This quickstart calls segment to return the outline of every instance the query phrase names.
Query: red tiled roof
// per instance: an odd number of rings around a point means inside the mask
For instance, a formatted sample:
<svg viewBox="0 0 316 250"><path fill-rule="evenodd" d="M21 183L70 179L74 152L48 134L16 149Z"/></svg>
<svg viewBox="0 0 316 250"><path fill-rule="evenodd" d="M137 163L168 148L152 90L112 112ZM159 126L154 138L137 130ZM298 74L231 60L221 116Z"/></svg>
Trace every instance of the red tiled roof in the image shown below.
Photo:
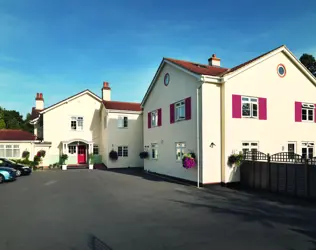
<svg viewBox="0 0 316 250"><path fill-rule="evenodd" d="M166 60L178 65L179 66L191 72L198 74L215 76L219 76L228 70L227 68L213 66L202 64L192 62L181 60L174 59L170 58L163 58Z"/></svg>
<svg viewBox="0 0 316 250"><path fill-rule="evenodd" d="M280 48L285 45L282 45L278 47L263 54L250 60L245 62L230 69L225 72L221 75L223 76L229 73L231 73L251 63L257 60L274 51Z"/></svg>
<svg viewBox="0 0 316 250"><path fill-rule="evenodd" d="M31 117L31 121L32 120L38 117L39 116L39 112L43 111L39 109L37 109L34 107L32 107Z"/></svg>
<svg viewBox="0 0 316 250"><path fill-rule="evenodd" d="M122 110L131 111L142 111L141 104L139 103L126 102L110 101L104 101L103 99L103 103L106 109Z"/></svg>
<svg viewBox="0 0 316 250"><path fill-rule="evenodd" d="M8 129L0 129L0 142L1 140L16 141L29 141L37 139L35 138L37 137L33 134L29 132L20 130Z"/></svg>

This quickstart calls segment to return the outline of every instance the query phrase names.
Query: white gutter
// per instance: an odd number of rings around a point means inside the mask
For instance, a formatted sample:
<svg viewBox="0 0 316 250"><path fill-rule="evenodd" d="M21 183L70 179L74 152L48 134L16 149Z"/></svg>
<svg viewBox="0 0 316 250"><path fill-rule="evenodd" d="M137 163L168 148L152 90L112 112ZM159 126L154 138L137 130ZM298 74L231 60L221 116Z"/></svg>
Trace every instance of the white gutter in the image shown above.
<svg viewBox="0 0 316 250"><path fill-rule="evenodd" d="M200 133L199 112L199 91L201 88L203 83L203 81L199 87L198 87L196 92L197 102L197 136L196 134L197 138L197 188L200 188Z"/></svg>
<svg viewBox="0 0 316 250"><path fill-rule="evenodd" d="M216 84L222 83L224 82L222 77L213 76L207 75L201 75L201 79L199 79L203 82L208 83L218 83Z"/></svg>

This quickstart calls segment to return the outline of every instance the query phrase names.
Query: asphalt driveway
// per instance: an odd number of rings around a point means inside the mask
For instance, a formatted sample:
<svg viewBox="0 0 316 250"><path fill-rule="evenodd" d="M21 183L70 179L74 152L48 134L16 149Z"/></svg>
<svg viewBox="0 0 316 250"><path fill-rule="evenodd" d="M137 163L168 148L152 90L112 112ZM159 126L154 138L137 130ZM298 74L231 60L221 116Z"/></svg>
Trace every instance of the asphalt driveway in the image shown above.
<svg viewBox="0 0 316 250"><path fill-rule="evenodd" d="M288 199L276 200L272 197L261 198L257 195L216 187L206 190L199 190L195 188L165 181L145 175L94 170L71 170L69 171L50 171L36 172L32 176L19 178L16 182L0 185L0 250L7 250L105 250L112 249L117 250L134 249L138 250L175 249L252 249L287 249L316 249L316 206Z"/></svg>

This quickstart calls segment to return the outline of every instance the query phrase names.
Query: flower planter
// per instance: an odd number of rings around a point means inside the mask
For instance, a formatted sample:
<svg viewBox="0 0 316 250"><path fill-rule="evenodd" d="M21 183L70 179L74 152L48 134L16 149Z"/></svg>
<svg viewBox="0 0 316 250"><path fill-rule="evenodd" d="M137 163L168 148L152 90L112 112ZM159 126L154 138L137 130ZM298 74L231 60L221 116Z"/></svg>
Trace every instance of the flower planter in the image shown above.
<svg viewBox="0 0 316 250"><path fill-rule="evenodd" d="M94 169L94 164L89 164L89 169L92 170Z"/></svg>
<svg viewBox="0 0 316 250"><path fill-rule="evenodd" d="M64 165L62 165L62 170L67 170L67 165L62 164Z"/></svg>

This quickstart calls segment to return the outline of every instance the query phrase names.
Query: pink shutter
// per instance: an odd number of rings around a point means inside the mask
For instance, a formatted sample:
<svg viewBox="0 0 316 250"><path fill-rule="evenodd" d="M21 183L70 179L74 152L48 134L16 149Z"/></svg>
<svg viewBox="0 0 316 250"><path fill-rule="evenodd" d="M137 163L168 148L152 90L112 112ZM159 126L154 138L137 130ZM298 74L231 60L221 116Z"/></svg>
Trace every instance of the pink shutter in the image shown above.
<svg viewBox="0 0 316 250"><path fill-rule="evenodd" d="M151 126L151 112L148 112L148 127L150 130Z"/></svg>
<svg viewBox="0 0 316 250"><path fill-rule="evenodd" d="M316 122L316 104L313 105L315 106L314 113L314 122Z"/></svg>
<svg viewBox="0 0 316 250"><path fill-rule="evenodd" d="M162 124L162 112L161 108L159 109L158 110L158 126L161 126Z"/></svg>
<svg viewBox="0 0 316 250"><path fill-rule="evenodd" d="M242 112L241 100L241 96L239 95L232 95L232 118L241 118L242 115L241 110Z"/></svg>
<svg viewBox="0 0 316 250"><path fill-rule="evenodd" d="M302 103L300 102L295 102L295 122L301 122L302 120Z"/></svg>
<svg viewBox="0 0 316 250"><path fill-rule="evenodd" d="M174 104L170 104L170 122L171 124L175 122L175 105Z"/></svg>
<svg viewBox="0 0 316 250"><path fill-rule="evenodd" d="M265 98L259 98L259 119L262 120L267 120L267 99Z"/></svg>
<svg viewBox="0 0 316 250"><path fill-rule="evenodd" d="M185 99L185 118L186 120L190 120L191 118L191 97L189 97Z"/></svg>

